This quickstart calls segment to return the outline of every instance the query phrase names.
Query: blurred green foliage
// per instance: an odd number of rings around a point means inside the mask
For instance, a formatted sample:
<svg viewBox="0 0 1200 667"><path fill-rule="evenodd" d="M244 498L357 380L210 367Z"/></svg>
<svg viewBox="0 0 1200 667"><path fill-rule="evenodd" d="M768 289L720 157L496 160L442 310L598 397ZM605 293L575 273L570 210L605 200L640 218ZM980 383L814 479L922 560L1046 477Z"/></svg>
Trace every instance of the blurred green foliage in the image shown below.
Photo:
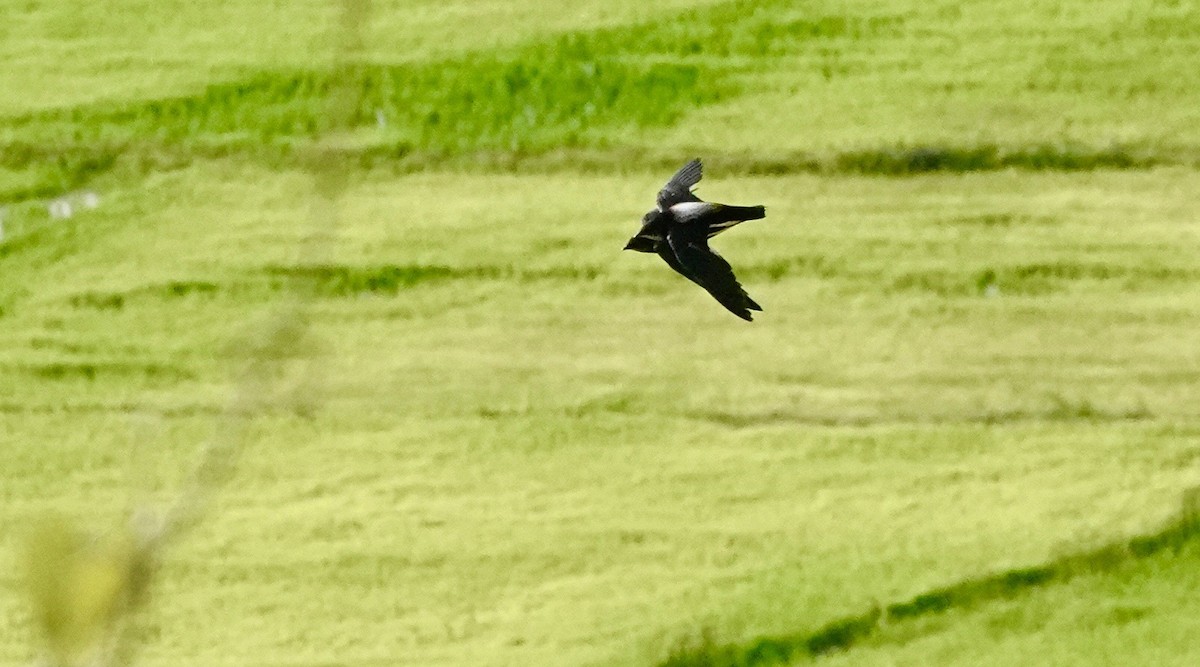
<svg viewBox="0 0 1200 667"><path fill-rule="evenodd" d="M120 635L127 616L144 602L154 560L156 542L127 528L102 535L88 534L64 517L50 516L39 520L28 540L25 556L35 624L42 633L50 659L55 667L80 667L111 664L112 655L119 650Z"/></svg>

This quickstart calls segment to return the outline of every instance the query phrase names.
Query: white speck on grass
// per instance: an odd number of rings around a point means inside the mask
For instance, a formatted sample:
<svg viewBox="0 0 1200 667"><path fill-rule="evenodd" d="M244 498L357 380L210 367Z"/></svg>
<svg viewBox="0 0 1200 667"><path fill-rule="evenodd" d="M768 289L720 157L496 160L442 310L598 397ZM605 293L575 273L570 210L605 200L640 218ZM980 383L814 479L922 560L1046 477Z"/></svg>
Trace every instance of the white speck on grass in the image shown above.
<svg viewBox="0 0 1200 667"><path fill-rule="evenodd" d="M87 191L81 195L80 199L83 207L89 209L94 209L98 207L100 202L100 198L98 194L91 191Z"/></svg>
<svg viewBox="0 0 1200 667"><path fill-rule="evenodd" d="M986 287L984 291L984 296L988 298L994 298L1000 296L1000 291L999 286L995 283L989 283Z"/></svg>
<svg viewBox="0 0 1200 667"><path fill-rule="evenodd" d="M73 216L73 208L69 200L65 198L59 198L50 202L48 206L48 211L51 218L56 219L65 219Z"/></svg>
<svg viewBox="0 0 1200 667"><path fill-rule="evenodd" d="M387 118L382 109L375 109L375 117L378 127L382 129L387 127Z"/></svg>

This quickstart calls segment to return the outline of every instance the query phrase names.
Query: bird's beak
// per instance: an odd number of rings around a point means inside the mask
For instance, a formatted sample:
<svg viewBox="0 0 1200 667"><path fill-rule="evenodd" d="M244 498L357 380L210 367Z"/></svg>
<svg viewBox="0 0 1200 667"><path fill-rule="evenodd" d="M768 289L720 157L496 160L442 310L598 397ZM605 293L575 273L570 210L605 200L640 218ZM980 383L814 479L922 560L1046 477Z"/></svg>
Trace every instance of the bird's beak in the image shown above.
<svg viewBox="0 0 1200 667"><path fill-rule="evenodd" d="M642 236L635 236L627 242L623 250L633 250L641 252L654 252L654 242L652 239Z"/></svg>

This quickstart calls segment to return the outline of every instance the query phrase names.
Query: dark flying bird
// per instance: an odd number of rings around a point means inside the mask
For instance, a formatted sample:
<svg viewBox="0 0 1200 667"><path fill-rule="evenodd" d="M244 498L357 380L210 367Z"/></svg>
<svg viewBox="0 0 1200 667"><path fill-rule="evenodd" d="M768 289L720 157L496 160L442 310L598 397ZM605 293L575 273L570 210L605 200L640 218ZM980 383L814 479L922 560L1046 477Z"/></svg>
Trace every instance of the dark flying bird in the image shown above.
<svg viewBox="0 0 1200 667"><path fill-rule="evenodd" d="M750 310L761 311L761 307L748 295L737 280L729 263L708 246L708 239L744 221L765 218L765 206L733 206L702 201L691 191L702 177L701 160L695 159L682 167L657 194L657 207L644 215L640 232L630 239L624 249L657 254L673 269L702 287L731 312L748 321L752 320Z"/></svg>

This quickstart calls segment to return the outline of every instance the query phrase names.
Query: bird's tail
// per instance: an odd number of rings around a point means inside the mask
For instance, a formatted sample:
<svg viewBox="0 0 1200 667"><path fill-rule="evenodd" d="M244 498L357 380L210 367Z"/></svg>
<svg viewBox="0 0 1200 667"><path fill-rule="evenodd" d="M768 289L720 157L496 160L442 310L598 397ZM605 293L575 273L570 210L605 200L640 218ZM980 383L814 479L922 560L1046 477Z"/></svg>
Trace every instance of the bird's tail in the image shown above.
<svg viewBox="0 0 1200 667"><path fill-rule="evenodd" d="M765 207L761 205L753 206L734 206L726 205L721 208L719 215L725 218L739 221L744 221L761 219L765 217Z"/></svg>
<svg viewBox="0 0 1200 667"><path fill-rule="evenodd" d="M711 237L744 221L761 219L765 217L765 207L761 205L755 206L739 206L723 205L712 213L709 223L708 236Z"/></svg>

